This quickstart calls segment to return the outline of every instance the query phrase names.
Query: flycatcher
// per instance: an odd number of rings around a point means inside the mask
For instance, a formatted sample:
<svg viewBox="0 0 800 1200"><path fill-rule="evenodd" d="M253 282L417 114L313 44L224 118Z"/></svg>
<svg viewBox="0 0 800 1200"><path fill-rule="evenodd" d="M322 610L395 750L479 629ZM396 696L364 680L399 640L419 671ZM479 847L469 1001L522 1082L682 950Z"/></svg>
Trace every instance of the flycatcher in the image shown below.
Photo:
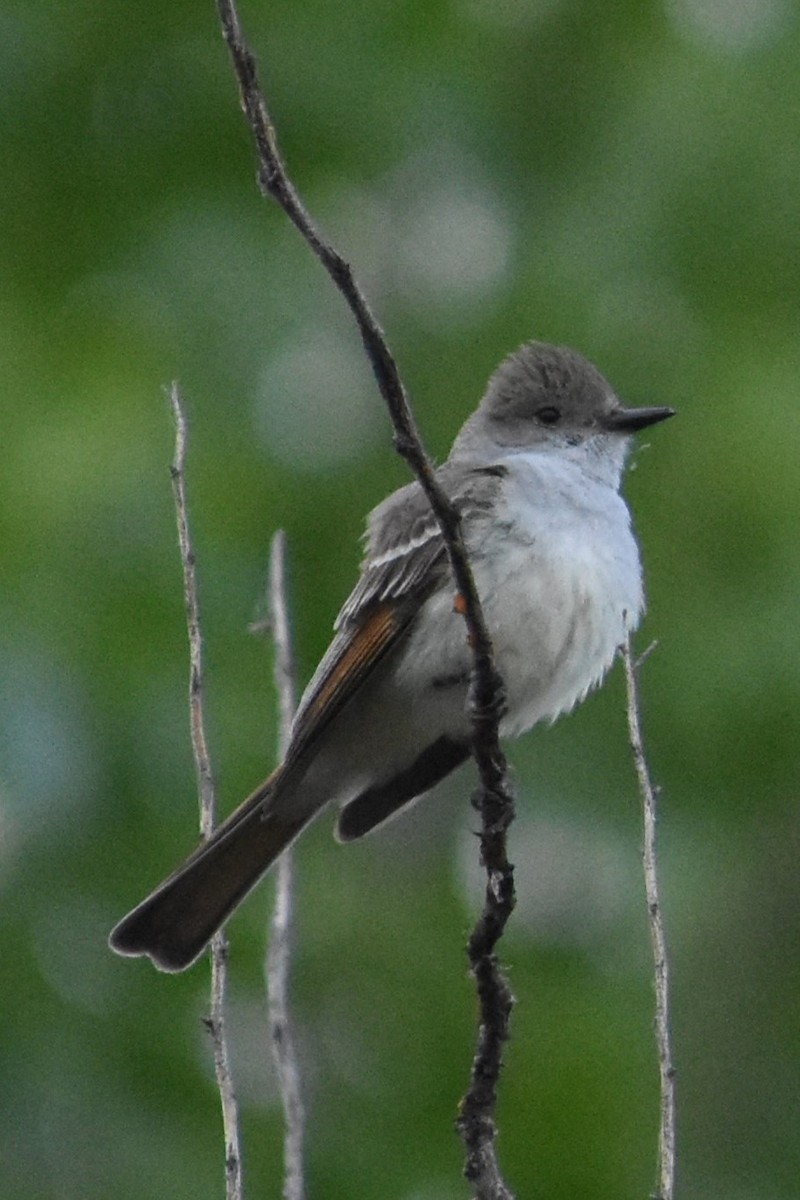
<svg viewBox="0 0 800 1200"><path fill-rule="evenodd" d="M453 584L440 528L418 483L411 483L388 497L369 516L361 576L335 622L335 636L300 701L287 754L277 770L163 883L115 927L109 941L123 955L148 955L159 969L175 972L187 967L280 854L328 803L340 806L337 833L342 842L361 837L434 786L469 756L471 747L468 688L472 662L462 617L454 610ZM492 376L479 407L464 425L436 478L460 513L464 538L506 693L500 735L511 738L572 709L605 675L627 633L638 625L644 606L641 563L628 509L618 490L632 433L674 415L668 407L625 408L597 369L573 349L532 342L507 358Z"/></svg>

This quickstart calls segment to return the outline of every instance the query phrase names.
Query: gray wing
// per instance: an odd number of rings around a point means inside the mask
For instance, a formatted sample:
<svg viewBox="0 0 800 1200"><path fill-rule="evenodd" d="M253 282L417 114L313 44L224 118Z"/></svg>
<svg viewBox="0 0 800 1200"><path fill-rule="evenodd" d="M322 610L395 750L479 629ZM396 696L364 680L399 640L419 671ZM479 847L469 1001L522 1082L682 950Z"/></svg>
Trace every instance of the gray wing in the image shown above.
<svg viewBox="0 0 800 1200"><path fill-rule="evenodd" d="M396 491L370 514L366 536L367 552L359 581L337 617L334 638L305 691L295 719L285 765L296 765L321 732L344 706L382 658L397 645L411 627L425 598L446 580L449 570L444 540L423 491L416 482ZM504 467L470 468L445 464L436 475L466 521L490 510Z"/></svg>
<svg viewBox="0 0 800 1200"><path fill-rule="evenodd" d="M420 601L444 581L449 570L445 544L437 521L419 484L413 482L394 493L371 513L366 534L367 553L362 563L360 579L337 617L334 628L339 631L374 604L414 596ZM465 521L489 511L505 468L498 466L469 468L462 464L446 463L436 471L437 479Z"/></svg>

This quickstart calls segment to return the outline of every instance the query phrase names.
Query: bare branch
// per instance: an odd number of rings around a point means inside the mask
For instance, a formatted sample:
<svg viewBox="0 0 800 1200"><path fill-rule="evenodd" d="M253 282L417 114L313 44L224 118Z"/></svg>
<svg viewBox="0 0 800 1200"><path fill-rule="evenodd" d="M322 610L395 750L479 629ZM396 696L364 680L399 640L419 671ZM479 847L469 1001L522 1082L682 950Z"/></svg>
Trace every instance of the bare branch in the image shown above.
<svg viewBox="0 0 800 1200"><path fill-rule="evenodd" d="M645 888L654 964L655 1004L655 1029L660 1076L660 1117L658 1163L658 1191L652 1200L674 1200L676 1145L675 1130L675 1070L672 1059L669 1008L669 970L666 943L658 887L656 844L658 790L652 783L643 745L637 678L638 668L649 653L648 649L636 662L632 656L630 634L622 647L627 689L627 712L630 741L643 807L643 861Z"/></svg>
<svg viewBox="0 0 800 1200"><path fill-rule="evenodd" d="M271 923L269 948L265 965L272 1049L278 1075L284 1115L284 1200L305 1200L304 1155L305 1113L302 1099L299 1063L290 1013L290 975L293 925L293 852L290 846L278 860L274 908ZM296 703L296 677L288 612L285 561L286 534L280 529L273 537L271 549L269 591L272 635L275 648L275 681L280 713L278 748L280 761L287 750Z"/></svg>
<svg viewBox="0 0 800 1200"><path fill-rule="evenodd" d="M482 815L481 858L487 874L484 908L468 946L471 967L476 980L481 1010L478 1042L469 1090L462 1104L458 1125L468 1151L465 1173L475 1187L478 1200L506 1200L511 1195L502 1183L496 1160L494 1113L503 1042L507 1039L511 997L494 952L514 905L513 870L506 856L506 833L515 813L505 758L499 743L498 722L503 702L503 684L494 666L491 643L464 546L458 513L438 484L421 440L395 363L381 329L353 275L350 266L320 234L289 177L280 154L276 132L257 78L256 61L244 38L235 0L217 0L218 12L239 85L242 105L258 149L260 187L283 208L324 266L350 308L393 423L395 447L412 469L427 497L442 530L454 577L457 609L463 614L474 659L471 688L474 754L481 782L478 804Z"/></svg>
<svg viewBox="0 0 800 1200"><path fill-rule="evenodd" d="M478 1040L471 1070L470 1085L460 1104L457 1125L466 1148L465 1177L474 1185L476 1200L513 1200L513 1194L503 1180L495 1152L497 1092L504 1044L509 1035L509 1024L514 998L504 973L500 968L494 950L514 905L513 868L505 856L505 836L495 839L493 833L486 831L486 809L484 809L484 829L481 840L482 859L488 877L484 908L468 942L468 954L478 993L480 1008ZM489 850L500 855L497 866L487 858L487 844L491 840Z"/></svg>
<svg viewBox="0 0 800 1200"><path fill-rule="evenodd" d="M175 451L171 471L184 582L184 593L190 656L190 713L191 739L198 783L201 831L204 837L210 837L216 822L216 797L204 725L203 702L203 650L196 576L196 561L189 528L185 473L188 438L188 429L179 386L173 383L170 395L176 430ZM205 1024L212 1041L217 1085L221 1102L225 1148L226 1200L242 1200L243 1194L239 1112L231 1074L224 1015L226 999L228 946L225 931L219 931L211 941L211 1009Z"/></svg>
<svg viewBox="0 0 800 1200"><path fill-rule="evenodd" d="M650 656L658 647L658 639L654 639L638 656L633 663L634 671L638 672L639 670Z"/></svg>
<svg viewBox="0 0 800 1200"><path fill-rule="evenodd" d="M278 758L282 760L288 748L297 702L296 666L294 660L288 605L288 594L286 578L286 536L284 530L278 530L273 537L271 545L269 581L269 602L270 624L275 650L275 685L279 703Z"/></svg>
<svg viewBox="0 0 800 1200"><path fill-rule="evenodd" d="M174 382L169 394L176 428L175 452L171 470L181 560L183 571L185 606L190 658L190 708L191 738L199 792L201 833L206 837L210 836L216 823L216 802L214 785L204 725L202 689L203 685L203 651L196 574L196 561L190 534L186 493L185 470L188 442L188 429L179 386Z"/></svg>

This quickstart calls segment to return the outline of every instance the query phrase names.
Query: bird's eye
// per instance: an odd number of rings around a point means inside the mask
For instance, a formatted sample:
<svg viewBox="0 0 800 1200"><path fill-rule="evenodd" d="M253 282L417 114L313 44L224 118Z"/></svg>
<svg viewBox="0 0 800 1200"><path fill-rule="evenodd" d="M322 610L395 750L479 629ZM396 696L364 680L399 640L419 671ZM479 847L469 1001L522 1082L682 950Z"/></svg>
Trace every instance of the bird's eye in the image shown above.
<svg viewBox="0 0 800 1200"><path fill-rule="evenodd" d="M545 406L537 411L536 416L540 423L551 426L555 424L560 420L561 414L559 409L553 406Z"/></svg>

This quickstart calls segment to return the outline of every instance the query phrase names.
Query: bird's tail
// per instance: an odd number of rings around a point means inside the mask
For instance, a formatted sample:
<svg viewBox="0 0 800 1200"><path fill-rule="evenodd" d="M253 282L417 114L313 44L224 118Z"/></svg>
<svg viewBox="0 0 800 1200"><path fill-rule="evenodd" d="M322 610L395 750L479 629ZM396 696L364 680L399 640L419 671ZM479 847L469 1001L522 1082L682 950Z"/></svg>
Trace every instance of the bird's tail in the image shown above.
<svg viewBox="0 0 800 1200"><path fill-rule="evenodd" d="M275 813L272 801L280 779L279 770L244 801L184 863L115 927L110 935L109 944L119 954L132 956L149 955L156 967L167 972L182 971L194 962L221 925L281 853L313 816L314 812L295 819Z"/></svg>

